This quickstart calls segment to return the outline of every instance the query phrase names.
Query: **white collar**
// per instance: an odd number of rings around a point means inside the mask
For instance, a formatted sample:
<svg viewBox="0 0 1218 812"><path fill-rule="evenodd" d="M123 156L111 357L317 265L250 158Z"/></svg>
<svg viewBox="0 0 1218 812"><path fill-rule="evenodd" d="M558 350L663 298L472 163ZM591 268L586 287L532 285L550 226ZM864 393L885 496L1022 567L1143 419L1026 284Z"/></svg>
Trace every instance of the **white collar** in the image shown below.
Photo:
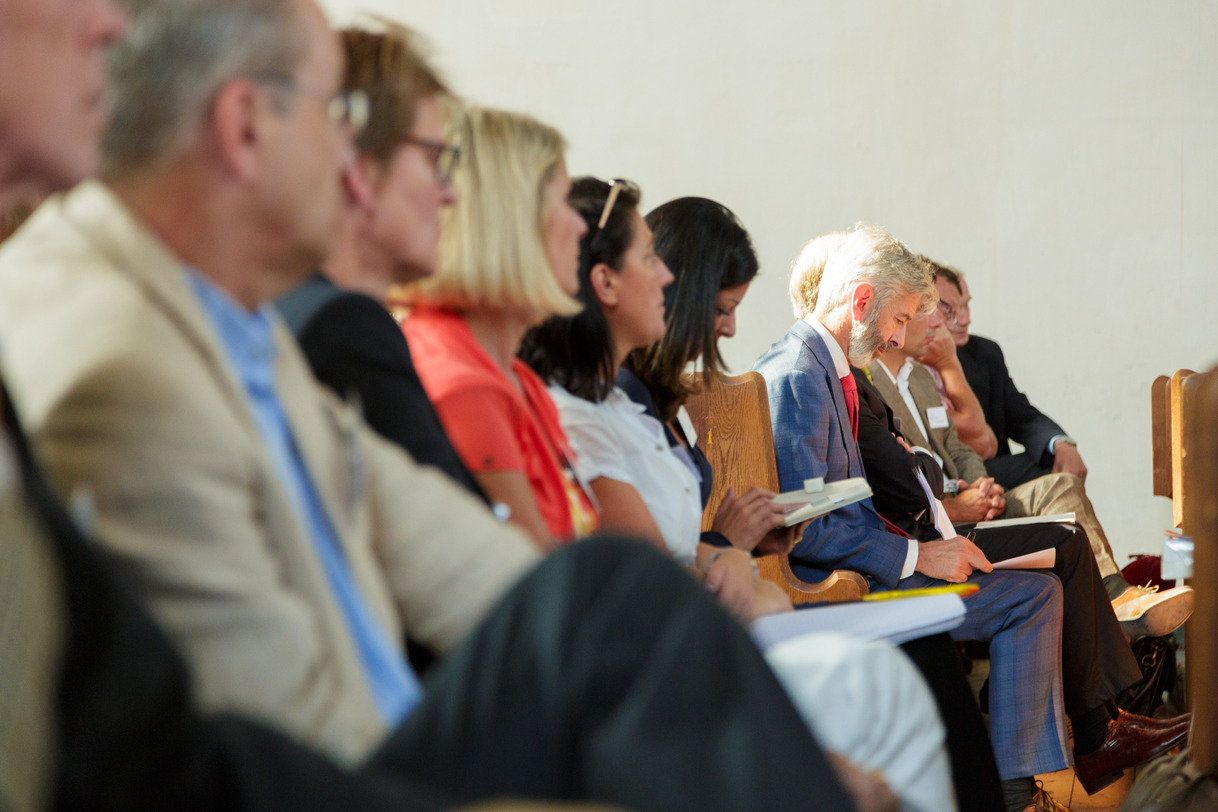
<svg viewBox="0 0 1218 812"><path fill-rule="evenodd" d="M813 328L827 346L835 367L838 378L845 378L851 374L848 360L836 339L824 325L810 313L802 319Z"/></svg>
<svg viewBox="0 0 1218 812"><path fill-rule="evenodd" d="M912 358L907 356L903 364L899 369L895 377L892 372L882 360L878 358L873 366L881 368L899 392L907 389L910 375L912 374L914 362Z"/></svg>

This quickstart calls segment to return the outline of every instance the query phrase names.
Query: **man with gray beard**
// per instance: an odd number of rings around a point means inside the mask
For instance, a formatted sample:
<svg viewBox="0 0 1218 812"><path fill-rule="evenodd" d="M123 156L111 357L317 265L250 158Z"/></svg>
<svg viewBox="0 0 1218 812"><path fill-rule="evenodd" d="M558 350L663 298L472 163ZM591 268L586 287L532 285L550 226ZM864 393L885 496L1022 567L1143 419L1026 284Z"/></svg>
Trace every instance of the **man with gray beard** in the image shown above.
<svg viewBox="0 0 1218 812"><path fill-rule="evenodd" d="M869 498L814 520L789 555L794 572L812 582L841 567L864 573L873 589L913 589L969 581L981 589L967 600L968 616L952 637L989 642L991 654L990 701L991 736L1009 811L1063 808L1034 786L1032 776L1065 768L1073 761L1065 732L1062 672L1062 583L1051 574L1037 571L994 571L985 554L971 540L957 535L920 543L878 515ZM798 322L754 364L766 380L781 489L798 490L808 478L823 477L827 482L866 475L858 447L859 395L850 366L866 367L882 349L902 346L907 322L937 306L937 294L925 266L907 247L877 227L861 225L848 234L829 235L808 245L793 266L790 290ZM1108 742L1109 719L1103 703L1140 676L1132 660L1088 685L1087 697L1071 711L1094 713L1098 740L1100 762L1077 740L1080 718L1074 718L1080 777L1089 792L1103 786L1146 749L1141 736L1118 731L1119 744ZM1066 674L1067 681L1083 683L1081 674Z"/></svg>

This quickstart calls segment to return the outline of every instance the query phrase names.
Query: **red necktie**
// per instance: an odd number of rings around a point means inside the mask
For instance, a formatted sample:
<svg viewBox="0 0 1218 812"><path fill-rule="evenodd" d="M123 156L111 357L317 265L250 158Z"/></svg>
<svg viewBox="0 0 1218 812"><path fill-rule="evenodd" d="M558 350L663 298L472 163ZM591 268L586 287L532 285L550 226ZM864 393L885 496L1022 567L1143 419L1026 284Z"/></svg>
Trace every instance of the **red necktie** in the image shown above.
<svg viewBox="0 0 1218 812"><path fill-rule="evenodd" d="M853 435L857 443L858 427L859 401L856 383L852 374L848 374L840 379L845 399L846 408L850 421Z"/></svg>
<svg viewBox="0 0 1218 812"><path fill-rule="evenodd" d="M851 373L839 379L844 393L847 411L851 424L852 432L857 443L858 428L859 400L856 381ZM908 534L881 515L885 528L890 532L905 538L910 538Z"/></svg>

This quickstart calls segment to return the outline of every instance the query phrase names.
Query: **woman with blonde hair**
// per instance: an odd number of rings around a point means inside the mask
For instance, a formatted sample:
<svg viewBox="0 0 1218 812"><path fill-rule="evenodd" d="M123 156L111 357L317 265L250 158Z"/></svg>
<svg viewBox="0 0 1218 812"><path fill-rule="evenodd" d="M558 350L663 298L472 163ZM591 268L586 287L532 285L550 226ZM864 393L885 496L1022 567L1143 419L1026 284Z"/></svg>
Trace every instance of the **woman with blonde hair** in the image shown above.
<svg viewBox="0 0 1218 812"><path fill-rule="evenodd" d="M438 274L406 288L399 297L409 308L402 322L421 379L455 448L489 498L510 510L510 520L527 530L541 546L549 546L589 534L598 524L593 503L576 477L573 455L543 382L514 356L528 329L553 315L571 315L581 308L574 295L585 221L566 201L571 184L563 157L565 142L557 130L522 114L473 107L453 117L449 140L459 144L462 158L452 178L456 200L442 216Z"/></svg>

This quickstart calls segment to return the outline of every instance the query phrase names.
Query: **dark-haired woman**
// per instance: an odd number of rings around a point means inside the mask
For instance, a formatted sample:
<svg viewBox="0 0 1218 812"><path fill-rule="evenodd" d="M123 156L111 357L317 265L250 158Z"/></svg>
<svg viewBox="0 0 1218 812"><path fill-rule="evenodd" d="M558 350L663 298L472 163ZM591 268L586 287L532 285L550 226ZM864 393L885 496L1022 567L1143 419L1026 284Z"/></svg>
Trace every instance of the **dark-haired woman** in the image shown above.
<svg viewBox="0 0 1218 812"><path fill-rule="evenodd" d="M580 298L586 308L576 316L551 318L526 336L522 356L548 383L560 413L563 429L572 442L581 479L589 483L598 502L603 529L646 538L671 554L682 565L706 572L707 581L728 607L746 620L789 604L771 583L756 580L748 555L700 542L701 502L697 471L688 454L671 449L661 423L639 418L637 406L612 382L628 351L656 342L664 335L664 288L673 278L656 254L649 230L637 208L639 193L631 183L619 181L611 185L594 179L582 179L573 185L569 200L589 223L589 233L581 242ZM743 501L720 512L723 525L772 527L781 517L771 518L768 493L760 491L761 512Z"/></svg>
<svg viewBox="0 0 1218 812"><path fill-rule="evenodd" d="M710 494L711 467L682 426L682 407L689 393L681 377L689 363L700 359L704 376L714 381L725 367L716 342L734 336L736 311L758 271L758 262L749 235L737 217L727 207L706 198L686 197L667 202L648 214L645 221L654 231L656 251L676 278L665 290L667 328L662 340L629 354L616 381L649 414L666 424L672 445L687 450L703 470L703 500ZM948 741L962 810L993 809L998 801L998 775L984 726L954 656L954 647L944 634L906 642L902 647L936 689L949 735ZM757 552L786 551L797 536L781 528L761 538ZM731 541L740 545L739 535Z"/></svg>
<svg viewBox="0 0 1218 812"><path fill-rule="evenodd" d="M681 378L689 363L702 359L705 377L712 383L720 376L724 363L716 345L719 338L735 335L735 313L760 267L747 232L731 210L707 198L687 197L668 202L647 214L646 223L654 233L655 250L674 274L674 283L665 289L666 330L660 340L630 352L616 378L617 385L649 414L664 424L670 444L691 461L698 475L703 505L709 498L714 476L708 461L692 440L692 429L682 410L690 390ZM723 537L741 549L760 552L787 552L803 527L783 528L781 509L771 503L773 494L755 487L739 498L729 489L719 512L725 516ZM751 522L737 521L728 524L725 512L735 501L747 507Z"/></svg>
<svg viewBox="0 0 1218 812"><path fill-rule="evenodd" d="M626 353L659 340L664 334L664 289L673 277L655 252L650 230L638 211L639 191L631 184L584 178L574 182L569 200L589 226L581 245L578 297L585 307L579 315L551 318L527 334L521 354L551 386L565 431L575 449L581 479L589 482L600 504L602 527L650 538L691 569L731 609L745 619L791 607L774 585L756 578L748 552L730 547L715 547L699 541L701 502L695 471L670 447L663 424L648 416L613 383ZM830 634L810 634L793 639L765 652L768 660L826 750L844 754L848 761L882 773L908 809L955 809L940 725L929 691L909 661L889 646ZM841 765L847 776L859 777L852 766ZM910 712L922 720L911 725Z"/></svg>

